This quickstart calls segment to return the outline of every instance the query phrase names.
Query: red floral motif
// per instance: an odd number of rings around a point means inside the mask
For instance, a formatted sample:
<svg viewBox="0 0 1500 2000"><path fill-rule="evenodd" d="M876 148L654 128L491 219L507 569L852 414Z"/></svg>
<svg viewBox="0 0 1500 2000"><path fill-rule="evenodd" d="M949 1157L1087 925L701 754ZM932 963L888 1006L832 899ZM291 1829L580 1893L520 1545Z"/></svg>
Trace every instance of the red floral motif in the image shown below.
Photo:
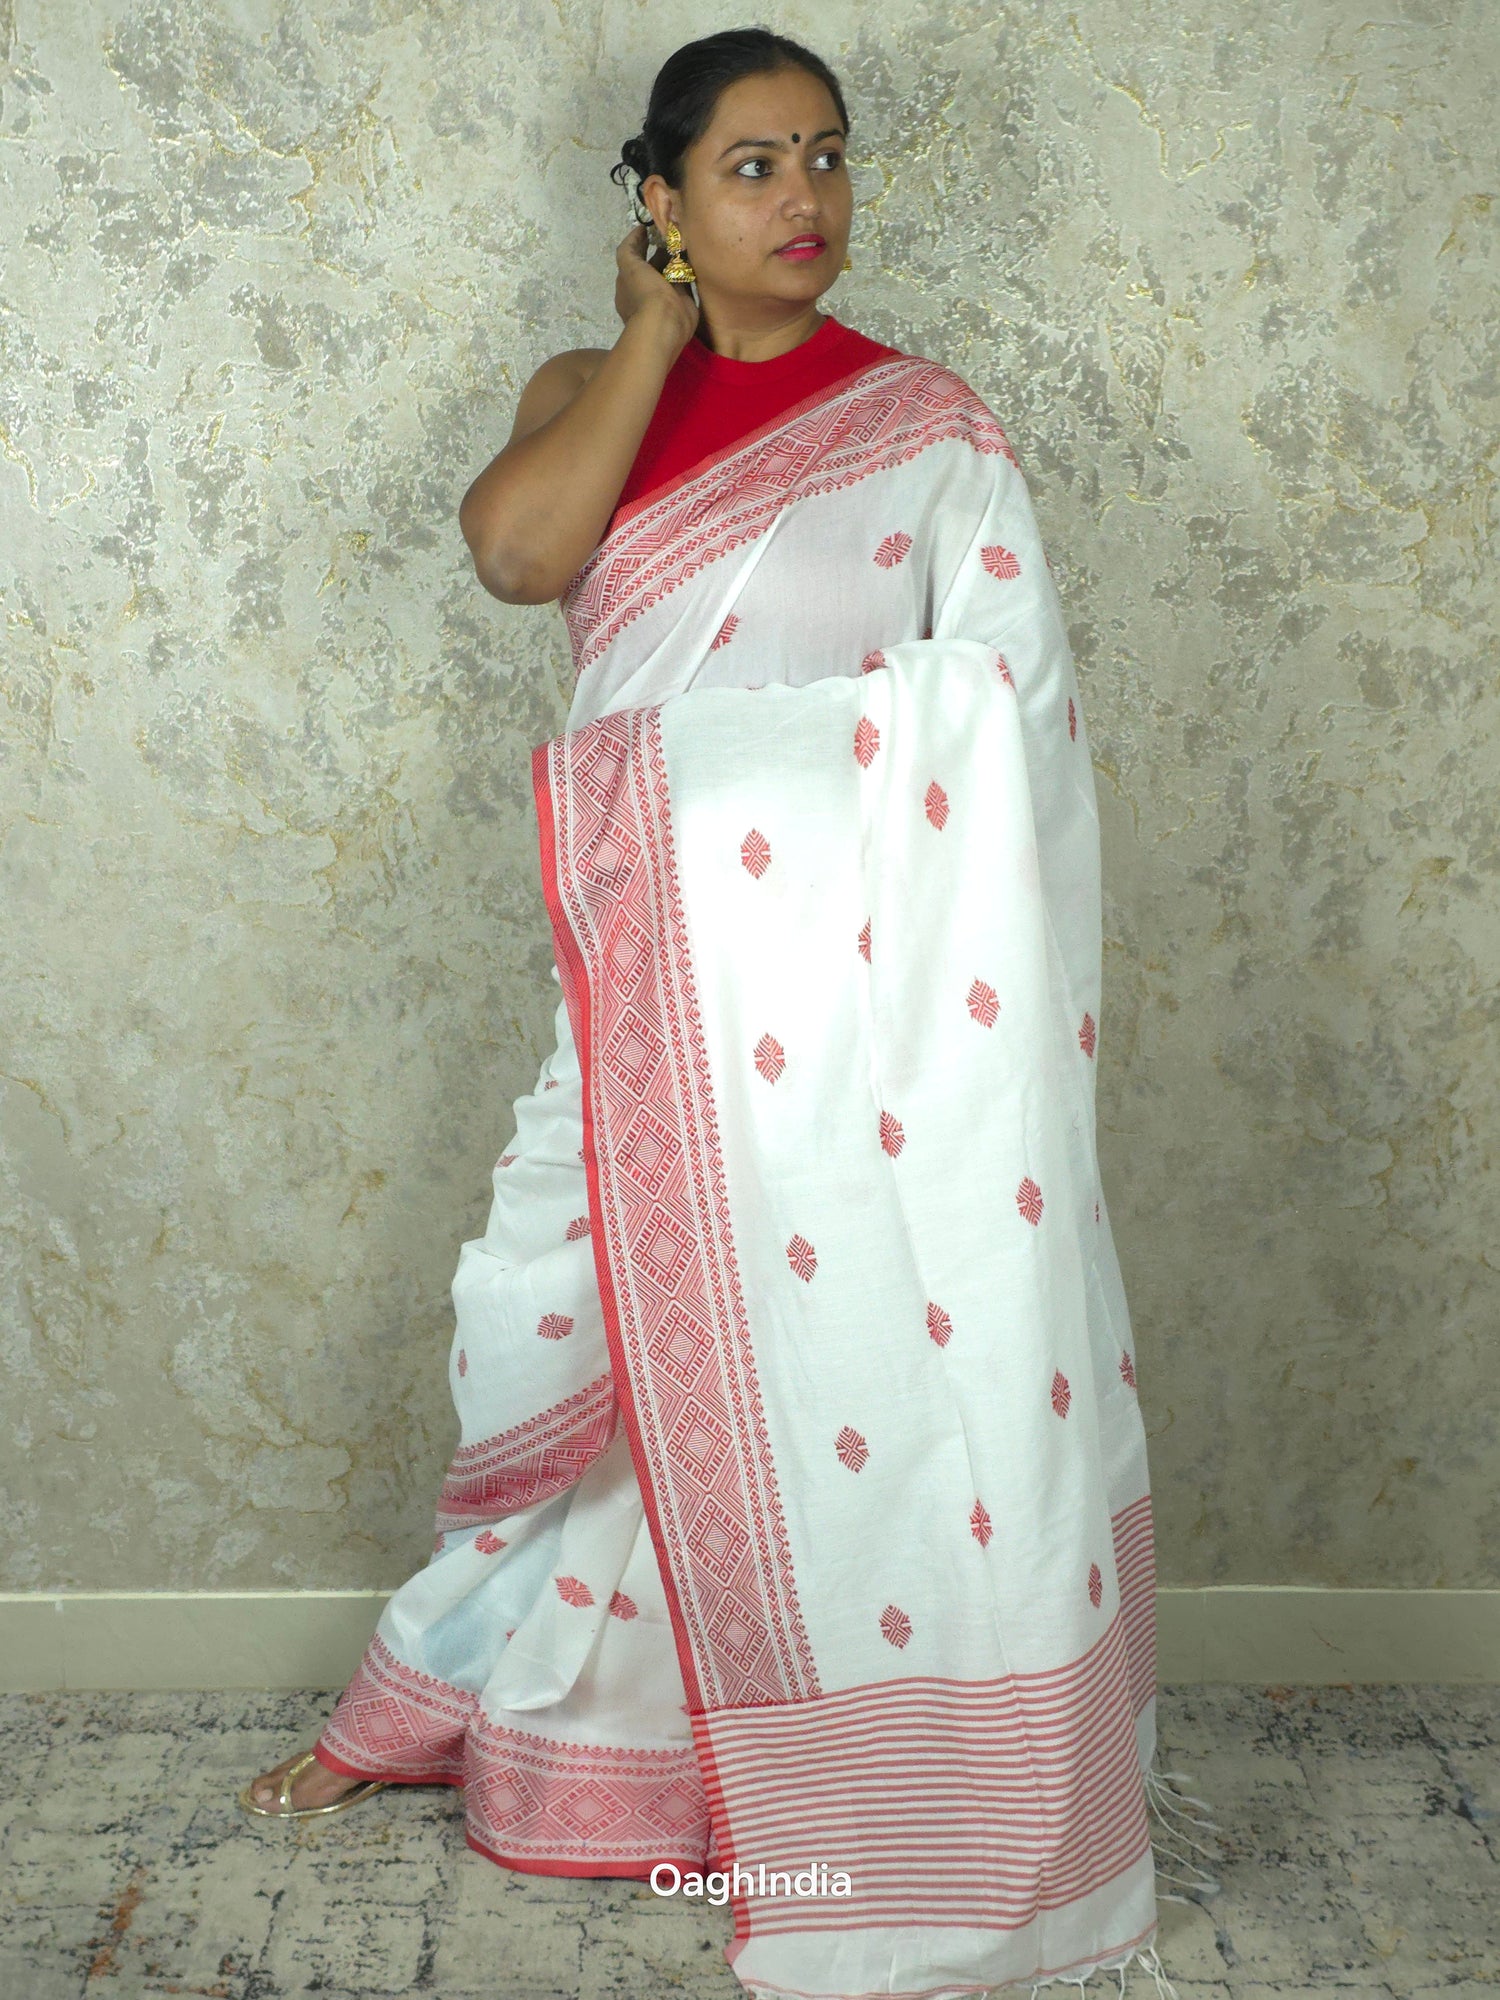
<svg viewBox="0 0 1500 2000"><path fill-rule="evenodd" d="M508 1640L513 1636L514 1628L508 1628L504 1637Z"/></svg>
<svg viewBox="0 0 1500 2000"><path fill-rule="evenodd" d="M854 734L854 754L862 767L868 768L879 747L880 737L878 727L866 716L860 716Z"/></svg>
<svg viewBox="0 0 1500 2000"><path fill-rule="evenodd" d="M555 1578L556 1587L560 1596L567 1602L576 1607L584 1607L594 1604L593 1595L588 1586L575 1576L566 1575Z"/></svg>
<svg viewBox="0 0 1500 2000"><path fill-rule="evenodd" d="M987 1028L993 1027L1000 1010L996 990L985 981L976 978L972 983L967 995L967 1007L972 1019Z"/></svg>
<svg viewBox="0 0 1500 2000"><path fill-rule="evenodd" d="M880 1142L884 1151L892 1157L898 1155L905 1143L904 1130L899 1120L888 1112L882 1111L880 1115L879 1128Z"/></svg>
<svg viewBox="0 0 1500 2000"><path fill-rule="evenodd" d="M560 1339L572 1332L574 1322L572 1317L554 1313L549 1313L542 1318L537 1327L537 1332L541 1337L552 1340Z"/></svg>
<svg viewBox="0 0 1500 2000"><path fill-rule="evenodd" d="M929 786L925 795L924 808L927 817L934 828L941 830L945 823L949 812L947 795L941 786L934 780Z"/></svg>
<svg viewBox="0 0 1500 2000"><path fill-rule="evenodd" d="M507 1167L513 1162L517 1155L507 1152L500 1157L496 1164L497 1169Z"/></svg>
<svg viewBox="0 0 1500 2000"><path fill-rule="evenodd" d="M709 650L714 650L728 643L737 628L740 621L736 614L730 613L724 620L710 643Z"/></svg>
<svg viewBox="0 0 1500 2000"><path fill-rule="evenodd" d="M911 1637L913 1628L910 1619L899 1607L889 1604L880 1615L880 1628L885 1638L896 1647L904 1648Z"/></svg>
<svg viewBox="0 0 1500 2000"><path fill-rule="evenodd" d="M1137 1382L1131 1357L1128 1351L1122 1349L1119 1365L1119 1372L1128 1386L1133 1389L1137 1389Z"/></svg>
<svg viewBox="0 0 1500 2000"><path fill-rule="evenodd" d="M475 1537L473 1546L478 1551L485 1554L496 1553L508 1545L507 1541L495 1534L492 1530L486 1529Z"/></svg>
<svg viewBox="0 0 1500 2000"><path fill-rule="evenodd" d="M1014 553L999 544L983 546L980 552L981 561L985 569L998 580L1011 580L1020 575L1020 564Z"/></svg>
<svg viewBox="0 0 1500 2000"><path fill-rule="evenodd" d="M871 920L867 918L859 934L858 943L859 949L868 964L871 960Z"/></svg>
<svg viewBox="0 0 1500 2000"><path fill-rule="evenodd" d="M859 1432L846 1424L840 1431L835 1441L836 1452L842 1463L856 1473L863 1469L869 1455L867 1441Z"/></svg>
<svg viewBox="0 0 1500 2000"><path fill-rule="evenodd" d="M1071 1402L1071 1390L1067 1379L1060 1370L1056 1370L1051 1385L1050 1397L1053 1408L1060 1418L1066 1418Z"/></svg>
<svg viewBox="0 0 1500 2000"><path fill-rule="evenodd" d="M575 1241L589 1236L591 1229L590 1216L585 1213L575 1218L569 1222L566 1232L566 1240Z"/></svg>
<svg viewBox="0 0 1500 2000"><path fill-rule="evenodd" d="M969 1518L971 1530L981 1547L987 1546L993 1532L991 1518L977 1496Z"/></svg>
<svg viewBox="0 0 1500 2000"><path fill-rule="evenodd" d="M885 667L887 663L883 651L877 648L867 653L861 664L861 673L864 674Z"/></svg>
<svg viewBox="0 0 1500 2000"><path fill-rule="evenodd" d="M1070 695L1067 706L1069 730L1070 738L1076 740L1077 728L1077 714L1074 701Z"/></svg>
<svg viewBox="0 0 1500 2000"><path fill-rule="evenodd" d="M460 1377L466 1377L468 1366L466 1350L460 1349L457 1361L457 1372Z"/></svg>
<svg viewBox="0 0 1500 2000"><path fill-rule="evenodd" d="M1097 1563L1091 1563L1089 1572L1088 1587L1088 1592L1091 1602L1096 1609L1100 1606L1102 1597L1102 1576Z"/></svg>
<svg viewBox="0 0 1500 2000"><path fill-rule="evenodd" d="M817 1267L817 1262L813 1246L799 1234L795 1234L786 1246L788 1259L792 1270L805 1281L810 1281Z"/></svg>
<svg viewBox="0 0 1500 2000"><path fill-rule="evenodd" d="M890 568L900 563L913 546L912 536L897 530L883 539L875 553L873 560L882 567Z"/></svg>
<svg viewBox="0 0 1500 2000"><path fill-rule="evenodd" d="M1079 1042L1085 1054L1092 1058L1095 1052L1096 1040L1095 1024L1090 1014L1086 1011L1078 1036Z"/></svg>
<svg viewBox="0 0 1500 2000"><path fill-rule="evenodd" d="M628 1620L638 1616L638 1607L628 1595L617 1589L613 1592L608 1605L608 1613L623 1620Z"/></svg>
<svg viewBox="0 0 1500 2000"><path fill-rule="evenodd" d="M743 865L757 879L764 873L771 860L770 846L764 835L757 829L752 828L743 840L740 852Z"/></svg>
<svg viewBox="0 0 1500 2000"><path fill-rule="evenodd" d="M551 1090L558 1087L558 1079L550 1079L543 1084L543 1091Z"/></svg>
<svg viewBox="0 0 1500 2000"><path fill-rule="evenodd" d="M774 1084L785 1068L785 1052L781 1044L770 1034L766 1032L760 1039L754 1048L754 1064L759 1073L768 1081Z"/></svg>
<svg viewBox="0 0 1500 2000"><path fill-rule="evenodd" d="M1015 684L1011 670L1003 654L997 654L997 669L1002 682L1014 688Z"/></svg>
<svg viewBox="0 0 1500 2000"><path fill-rule="evenodd" d="M1043 1210L1043 1201L1039 1187L1030 1176L1025 1176L1020 1184L1015 1197L1019 1211L1023 1217L1034 1226L1038 1223Z"/></svg>
<svg viewBox="0 0 1500 2000"><path fill-rule="evenodd" d="M952 1333L952 1323L949 1315L941 1307L929 1301L926 1308L926 1321L929 1334L933 1341L941 1347L947 1345Z"/></svg>

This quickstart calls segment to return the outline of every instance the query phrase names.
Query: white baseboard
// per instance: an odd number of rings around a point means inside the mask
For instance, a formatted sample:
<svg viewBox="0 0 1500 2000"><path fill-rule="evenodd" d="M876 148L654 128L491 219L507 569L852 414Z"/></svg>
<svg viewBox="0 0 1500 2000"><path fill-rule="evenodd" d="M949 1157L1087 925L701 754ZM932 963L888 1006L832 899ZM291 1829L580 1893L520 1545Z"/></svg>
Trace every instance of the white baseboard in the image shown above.
<svg viewBox="0 0 1500 2000"><path fill-rule="evenodd" d="M340 1689L352 1674L388 1593L376 1591L0 1593L0 1691ZM1395 1590L1241 1586L1157 1591L1158 1678L1162 1683L1331 1685L1341 1683L1500 1683L1500 1590Z"/></svg>

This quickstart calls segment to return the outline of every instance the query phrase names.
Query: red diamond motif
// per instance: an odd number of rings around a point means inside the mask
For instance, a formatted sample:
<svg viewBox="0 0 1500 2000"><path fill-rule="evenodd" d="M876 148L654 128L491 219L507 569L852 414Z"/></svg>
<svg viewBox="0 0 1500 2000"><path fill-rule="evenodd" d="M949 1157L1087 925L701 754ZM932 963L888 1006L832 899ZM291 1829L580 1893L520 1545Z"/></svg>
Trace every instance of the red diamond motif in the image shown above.
<svg viewBox="0 0 1500 2000"><path fill-rule="evenodd" d="M795 1234L786 1246L788 1259L792 1270L805 1281L810 1281L817 1268L817 1261L813 1247L801 1234Z"/></svg>
<svg viewBox="0 0 1500 2000"><path fill-rule="evenodd" d="M538 1336L552 1340L560 1339L572 1332L574 1322L571 1317L550 1312L542 1318L537 1327Z"/></svg>
<svg viewBox="0 0 1500 2000"><path fill-rule="evenodd" d="M997 654L997 669L1002 682L1014 688L1015 684L1011 670L1003 654Z"/></svg>
<svg viewBox="0 0 1500 2000"><path fill-rule="evenodd" d="M1070 695L1068 702L1068 721L1070 738L1076 740L1077 728L1077 714L1074 701Z"/></svg>
<svg viewBox="0 0 1500 2000"><path fill-rule="evenodd" d="M513 1162L517 1155L510 1153L504 1153L496 1163L497 1169L507 1167Z"/></svg>
<svg viewBox="0 0 1500 2000"><path fill-rule="evenodd" d="M620 1590L615 1590L609 1602L608 1613L623 1620L628 1620L638 1616L638 1607L631 1598Z"/></svg>
<svg viewBox="0 0 1500 2000"><path fill-rule="evenodd" d="M1096 1040L1095 1024L1090 1014L1086 1011L1078 1037L1080 1045L1086 1055L1092 1058L1095 1052Z"/></svg>
<svg viewBox="0 0 1500 2000"><path fill-rule="evenodd" d="M1043 1203L1040 1188L1031 1177L1025 1176L1021 1182L1016 1194L1016 1200L1019 1212L1026 1220L1034 1225L1038 1224L1043 1208Z"/></svg>
<svg viewBox="0 0 1500 2000"><path fill-rule="evenodd" d="M934 780L929 786L925 795L924 808L927 817L934 828L941 830L946 822L949 811L948 798L942 787Z"/></svg>
<svg viewBox="0 0 1500 2000"><path fill-rule="evenodd" d="M885 1638L896 1647L904 1648L911 1637L913 1628L910 1619L899 1607L889 1604L880 1615L880 1628Z"/></svg>
<svg viewBox="0 0 1500 2000"><path fill-rule="evenodd" d="M457 1372L461 1378L466 1376L468 1367L466 1351L461 1348L457 1360Z"/></svg>
<svg viewBox="0 0 1500 2000"><path fill-rule="evenodd" d="M593 1595L588 1586L575 1576L565 1575L555 1579L557 1589L560 1596L571 1605L578 1607L585 1607L594 1604Z"/></svg>
<svg viewBox="0 0 1500 2000"><path fill-rule="evenodd" d="M1088 1591L1091 1602L1096 1609L1100 1606L1102 1597L1102 1577L1097 1563L1092 1563L1089 1570Z"/></svg>
<svg viewBox="0 0 1500 2000"><path fill-rule="evenodd" d="M860 716L854 734L854 754L862 767L868 768L879 746L880 740L879 730L868 716Z"/></svg>
<svg viewBox="0 0 1500 2000"><path fill-rule="evenodd" d="M1062 1418L1066 1418L1071 1401L1071 1390L1067 1379L1059 1369L1054 1374L1051 1386L1050 1399L1055 1412Z"/></svg>
<svg viewBox="0 0 1500 2000"><path fill-rule="evenodd" d="M948 1314L934 1303L928 1302L926 1310L926 1321L930 1337L939 1346L946 1346L952 1334L952 1323Z"/></svg>
<svg viewBox="0 0 1500 2000"><path fill-rule="evenodd" d="M770 846L764 835L753 827L743 840L740 852L743 865L757 879L764 873L771 860Z"/></svg>
<svg viewBox="0 0 1500 2000"><path fill-rule="evenodd" d="M880 1142L885 1152L892 1157L898 1155L905 1143L904 1130L899 1120L888 1112L882 1111L880 1115L879 1128Z"/></svg>
<svg viewBox="0 0 1500 2000"><path fill-rule="evenodd" d="M864 674L885 667L887 663L883 651L877 648L867 653L861 664L861 673Z"/></svg>
<svg viewBox="0 0 1500 2000"><path fill-rule="evenodd" d="M968 1011L974 1020L987 1028L993 1027L1000 1011L997 994L994 988L984 981L976 978L968 991L967 1002Z"/></svg>
<svg viewBox="0 0 1500 2000"><path fill-rule="evenodd" d="M1020 575L1020 564L1014 553L999 544L983 546L980 552L981 561L985 569L998 580L1011 580Z"/></svg>
<svg viewBox="0 0 1500 2000"><path fill-rule="evenodd" d="M709 650L714 650L728 643L740 621L737 615L731 613L724 620L710 644Z"/></svg>
<svg viewBox="0 0 1500 2000"><path fill-rule="evenodd" d="M566 1240L572 1241L581 1240L589 1235L591 1229L590 1218L586 1213L575 1218L568 1224L566 1232Z"/></svg>
<svg viewBox="0 0 1500 2000"><path fill-rule="evenodd" d="M835 1444L835 1449L842 1463L857 1473L862 1469L869 1455L867 1441L857 1430L847 1425L840 1429Z"/></svg>
<svg viewBox="0 0 1500 2000"><path fill-rule="evenodd" d="M871 921L867 918L859 934L858 943L860 952L868 964L871 960Z"/></svg>
<svg viewBox="0 0 1500 2000"><path fill-rule="evenodd" d="M901 531L897 531L885 536L872 559L880 566L890 568L902 561L913 545L911 536Z"/></svg>
<svg viewBox="0 0 1500 2000"><path fill-rule="evenodd" d="M1128 1351L1122 1349L1119 1365L1119 1371L1122 1377L1129 1387L1136 1390L1137 1384L1132 1359Z"/></svg>
<svg viewBox="0 0 1500 2000"><path fill-rule="evenodd" d="M508 1545L505 1539L499 1537L491 1530L487 1529L476 1536L473 1546L477 1551L487 1554L496 1553Z"/></svg>
<svg viewBox="0 0 1500 2000"><path fill-rule="evenodd" d="M785 1066L785 1053L783 1048L773 1036L766 1032L759 1040L754 1049L754 1064L759 1073L772 1084L777 1081Z"/></svg>
<svg viewBox="0 0 1500 2000"><path fill-rule="evenodd" d="M982 1547L987 1545L992 1536L992 1525L991 1518L980 1500L977 1497L969 1518L972 1532Z"/></svg>

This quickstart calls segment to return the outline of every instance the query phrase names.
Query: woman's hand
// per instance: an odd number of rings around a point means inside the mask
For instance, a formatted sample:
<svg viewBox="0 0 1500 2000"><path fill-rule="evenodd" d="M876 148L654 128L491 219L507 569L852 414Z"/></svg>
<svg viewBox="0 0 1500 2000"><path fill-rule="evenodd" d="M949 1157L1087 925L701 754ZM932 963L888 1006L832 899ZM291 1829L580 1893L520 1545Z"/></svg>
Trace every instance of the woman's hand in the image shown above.
<svg viewBox="0 0 1500 2000"><path fill-rule="evenodd" d="M693 337L699 321L699 308L685 285L676 284L660 275L669 254L662 247L649 259L646 253L647 229L645 223L634 224L615 250L618 272L614 303L621 320L627 322L642 308L662 313L675 334L680 332L681 344Z"/></svg>

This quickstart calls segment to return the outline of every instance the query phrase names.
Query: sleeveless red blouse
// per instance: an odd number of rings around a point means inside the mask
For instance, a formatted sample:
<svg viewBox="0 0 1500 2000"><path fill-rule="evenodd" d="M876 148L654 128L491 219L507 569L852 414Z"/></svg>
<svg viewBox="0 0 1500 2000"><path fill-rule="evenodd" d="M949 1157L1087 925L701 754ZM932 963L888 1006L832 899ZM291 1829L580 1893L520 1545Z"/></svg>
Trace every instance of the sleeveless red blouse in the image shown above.
<svg viewBox="0 0 1500 2000"><path fill-rule="evenodd" d="M728 448L808 397L903 351L878 343L827 314L812 335L782 355L759 361L736 360L716 353L695 335L686 343L666 377L661 394L606 529L606 536L634 505Z"/></svg>

